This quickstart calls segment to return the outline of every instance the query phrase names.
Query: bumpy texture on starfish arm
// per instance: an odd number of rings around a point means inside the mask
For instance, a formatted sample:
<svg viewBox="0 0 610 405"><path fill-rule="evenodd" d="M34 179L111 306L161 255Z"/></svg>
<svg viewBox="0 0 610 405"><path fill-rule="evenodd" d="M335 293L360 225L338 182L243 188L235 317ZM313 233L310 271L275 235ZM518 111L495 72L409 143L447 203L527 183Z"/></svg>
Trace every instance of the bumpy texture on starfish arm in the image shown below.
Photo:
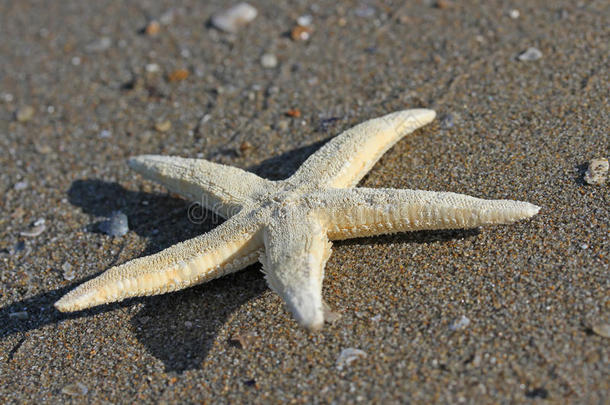
<svg viewBox="0 0 610 405"><path fill-rule="evenodd" d="M159 294L192 286L240 269L259 260L262 264L268 285L284 300L298 322L309 329L320 329L324 320L324 305L322 299L322 286L325 265L331 252L331 240L426 229L474 228L481 225L510 223L536 215L540 207L524 202L505 200L485 200L454 193L407 190L352 188L384 153L403 136L430 122L436 116L432 110L418 109L398 112L364 122L333 139L310 157L292 177L281 181L269 181L239 169L202 160L147 155L130 159L129 165L145 177L157 181L176 193L198 202L228 219L225 223L206 234L178 244L154 255L137 259L111 269L71 291L55 304L60 311L73 311L137 296Z"/></svg>
<svg viewBox="0 0 610 405"><path fill-rule="evenodd" d="M330 240L334 240L410 231L450 229L465 229L494 224L508 224L534 215L539 211L539 207L526 202L507 200L486 200L449 192L438 192L415 190L358 188L356 189L334 189L314 194L312 200L319 202L312 210L327 228Z"/></svg>
<svg viewBox="0 0 610 405"><path fill-rule="evenodd" d="M240 211L243 206L252 203L254 198L263 190L269 190L273 188L273 183L254 174L235 167L215 163L200 159L193 159L169 156L149 155L141 155L128 160L128 165L134 170L149 179L161 184L170 190L192 201L196 201L203 204L207 209L212 210L223 217L228 218Z"/></svg>
<svg viewBox="0 0 610 405"><path fill-rule="evenodd" d="M81 285L61 298L54 306L61 311L75 311L102 304L139 296L156 295L182 289L211 280L241 269L257 261L262 245L262 239L257 227L253 226L251 221L241 228L235 228L232 223L225 222L208 233L175 245L156 254L136 259L110 269L101 275Z"/></svg>

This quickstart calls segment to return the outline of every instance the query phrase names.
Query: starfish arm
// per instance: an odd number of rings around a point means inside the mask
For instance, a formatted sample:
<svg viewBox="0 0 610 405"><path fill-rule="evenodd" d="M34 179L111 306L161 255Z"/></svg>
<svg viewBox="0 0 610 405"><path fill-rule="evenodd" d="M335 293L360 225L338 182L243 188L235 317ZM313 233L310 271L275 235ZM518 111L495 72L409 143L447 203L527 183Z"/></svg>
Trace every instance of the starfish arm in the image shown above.
<svg viewBox="0 0 610 405"><path fill-rule="evenodd" d="M426 109L412 109L392 113L378 118L366 121L344 132L331 140L307 159L301 167L291 178L297 184L311 184L315 186L323 186L339 188L352 187L357 184L387 150L405 135L432 121L435 116L435 111Z"/></svg>
<svg viewBox="0 0 610 405"><path fill-rule="evenodd" d="M357 189L334 189L313 194L310 198L314 212L328 230L328 235L331 240L335 240L407 231L474 228L480 226L494 224L506 224L529 218L538 213L540 207L526 202L507 200L486 200L455 193L412 190L355 188Z"/></svg>
<svg viewBox="0 0 610 405"><path fill-rule="evenodd" d="M154 155L142 155L129 159L128 163L130 167L148 179L158 182L174 192L190 200L201 203L204 207L213 211L226 218L230 218L255 199L260 191L272 189L274 183L238 168L215 163L206 160Z"/></svg>
<svg viewBox="0 0 610 405"><path fill-rule="evenodd" d="M62 312L75 311L132 297L161 294L182 289L208 281L238 270L256 262L262 248L262 238L255 225L251 223L244 225L237 222L239 216L227 221L208 233L175 245L156 254L136 259L108 270L99 276L81 285L64 296L54 306Z"/></svg>
<svg viewBox="0 0 610 405"><path fill-rule="evenodd" d="M316 220L304 217L294 217L289 220L275 222L267 226L264 231L264 239L265 251L260 258L268 285L283 299L299 324L311 330L317 330L323 326L324 318L324 311L322 297L322 282L324 274L324 267L331 251L331 245L324 230Z"/></svg>

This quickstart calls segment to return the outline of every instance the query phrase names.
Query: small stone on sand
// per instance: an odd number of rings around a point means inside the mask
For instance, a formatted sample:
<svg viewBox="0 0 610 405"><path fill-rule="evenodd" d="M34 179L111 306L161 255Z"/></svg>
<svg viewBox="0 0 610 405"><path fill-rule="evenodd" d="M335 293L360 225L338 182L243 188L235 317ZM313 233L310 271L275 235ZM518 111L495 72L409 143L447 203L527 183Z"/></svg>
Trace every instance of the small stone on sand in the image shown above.
<svg viewBox="0 0 610 405"><path fill-rule="evenodd" d="M33 107L29 106L26 105L19 108L16 112L15 116L18 122L26 122L30 120L34 115L35 111Z"/></svg>
<svg viewBox="0 0 610 405"><path fill-rule="evenodd" d="M170 120L162 120L164 121L159 121L155 123L155 129L160 132L166 132L170 130L172 125Z"/></svg>
<svg viewBox="0 0 610 405"><path fill-rule="evenodd" d="M525 51L518 56L519 61L534 61L542 58L542 52L538 49L534 47L530 47Z"/></svg>
<svg viewBox="0 0 610 405"><path fill-rule="evenodd" d="M88 387L82 383L80 382L76 382L78 383L69 384L62 388L61 393L64 394L71 396L83 396L87 394L88 392Z"/></svg>
<svg viewBox="0 0 610 405"><path fill-rule="evenodd" d="M592 328L593 332L598 335L603 337L610 338L610 323L599 323L592 326Z"/></svg>
<svg viewBox="0 0 610 405"><path fill-rule="evenodd" d="M268 53L262 55L261 60L261 65L266 68L272 68L276 67L278 63L277 58L274 54Z"/></svg>
<svg viewBox="0 0 610 405"><path fill-rule="evenodd" d="M584 176L584 180L587 184L594 185L601 185L605 184L607 175L609 168L609 161L605 158L598 158L594 159L591 159L588 164L588 168Z"/></svg>
<svg viewBox="0 0 610 405"><path fill-rule="evenodd" d="M13 187L14 190L19 191L27 188L28 184L28 182L26 181L20 181L16 183L15 183Z"/></svg>
<svg viewBox="0 0 610 405"><path fill-rule="evenodd" d="M128 219L126 215L119 211L115 211L108 220L102 222L99 226L100 230L108 235L113 236L122 236L126 234L129 230L128 223Z"/></svg>
<svg viewBox="0 0 610 405"><path fill-rule="evenodd" d="M470 323L470 319L463 315L458 319L456 320L450 325L449 329L453 331L456 331L465 329Z"/></svg>
<svg viewBox="0 0 610 405"><path fill-rule="evenodd" d="M255 19L258 13L257 9L247 3L243 2L214 15L211 20L213 26L226 32L232 33L236 33L239 29Z"/></svg>

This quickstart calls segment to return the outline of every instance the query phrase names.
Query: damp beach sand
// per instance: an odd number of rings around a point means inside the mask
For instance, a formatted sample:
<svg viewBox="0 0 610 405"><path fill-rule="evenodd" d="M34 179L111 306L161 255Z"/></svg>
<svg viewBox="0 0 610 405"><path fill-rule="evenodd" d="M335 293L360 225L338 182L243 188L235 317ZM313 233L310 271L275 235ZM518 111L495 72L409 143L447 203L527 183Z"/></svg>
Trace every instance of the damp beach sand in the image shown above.
<svg viewBox="0 0 610 405"><path fill-rule="evenodd" d="M610 396L609 184L589 184L583 180L590 160L608 158L610 147L608 117L608 7L601 1L432 2L318 2L304 3L251 2L250 17L228 31L214 27L214 15L232 16L227 2L79 2L70 0L44 5L35 1L6 2L0 6L0 210L0 400L7 403L50 402L96 403L169 402L237 403L294 402L532 403L543 400L571 403L601 403ZM259 265L200 286L167 295L132 300L71 314L58 313L52 306L65 292L112 266L160 250L214 228L222 221L128 170L126 158L144 153L202 158L247 169L269 179L286 178L329 138L364 120L407 108L433 108L439 118L394 145L359 184L365 187L411 188L528 201L543 208L531 221L470 231L419 232L337 242L326 266L323 295L334 312L332 322L316 333L300 328L266 284ZM118 210L128 218L121 232L104 232L105 222Z"/></svg>

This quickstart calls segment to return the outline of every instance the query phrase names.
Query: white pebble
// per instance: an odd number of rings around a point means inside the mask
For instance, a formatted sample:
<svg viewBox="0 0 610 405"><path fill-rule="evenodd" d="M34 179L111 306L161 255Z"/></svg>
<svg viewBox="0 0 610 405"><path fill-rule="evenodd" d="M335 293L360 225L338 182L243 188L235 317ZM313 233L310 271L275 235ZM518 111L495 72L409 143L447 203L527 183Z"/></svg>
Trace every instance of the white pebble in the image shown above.
<svg viewBox="0 0 610 405"><path fill-rule="evenodd" d="M594 185L601 185L605 184L607 175L609 168L609 163L607 159L603 158L597 158L589 161L588 168L584 176L584 181L589 184Z"/></svg>
<svg viewBox="0 0 610 405"><path fill-rule="evenodd" d="M175 14L175 10L174 9L170 9L164 13L159 17L159 22L164 25L168 25L172 23L174 19Z"/></svg>
<svg viewBox="0 0 610 405"><path fill-rule="evenodd" d="M520 13L519 10L515 9L511 9L508 14L510 18L515 19L519 18L520 17Z"/></svg>
<svg viewBox="0 0 610 405"><path fill-rule="evenodd" d="M263 67L268 68L272 68L276 67L278 63L277 58L274 54L268 53L265 54L261 56L261 63Z"/></svg>
<svg viewBox="0 0 610 405"><path fill-rule="evenodd" d="M313 18L312 16L308 14L309 15L303 15L299 17L298 16L297 23L298 25L303 26L308 26L312 24Z"/></svg>
<svg viewBox="0 0 610 405"><path fill-rule="evenodd" d="M88 52L100 52L104 51L109 48L112 44L112 40L108 37L103 37L98 40L91 43L86 46L85 49Z"/></svg>
<svg viewBox="0 0 610 405"><path fill-rule="evenodd" d="M154 63L150 63L145 66L145 70L149 73L155 73L160 71L160 67L158 64Z"/></svg>
<svg viewBox="0 0 610 405"><path fill-rule="evenodd" d="M88 387L82 383L80 382L75 382L77 383L69 384L62 388L61 393L64 394L71 396L83 396L87 394L88 392Z"/></svg>
<svg viewBox="0 0 610 405"><path fill-rule="evenodd" d="M525 51L518 56L519 61L534 61L542 58L542 52L538 49L534 47L530 47Z"/></svg>
<svg viewBox="0 0 610 405"><path fill-rule="evenodd" d="M2 93L0 96L0 97L4 102L9 103L13 101L14 100L14 96L10 93Z"/></svg>
<svg viewBox="0 0 610 405"><path fill-rule="evenodd" d="M24 189L27 188L28 184L28 182L26 181L22 181L15 183L13 187L15 189L13 190L19 191Z"/></svg>
<svg viewBox="0 0 610 405"><path fill-rule="evenodd" d="M257 9L247 3L243 2L223 11L218 13L213 16L211 21L214 26L219 29L231 33L235 33L243 26L255 19L258 13Z"/></svg>

